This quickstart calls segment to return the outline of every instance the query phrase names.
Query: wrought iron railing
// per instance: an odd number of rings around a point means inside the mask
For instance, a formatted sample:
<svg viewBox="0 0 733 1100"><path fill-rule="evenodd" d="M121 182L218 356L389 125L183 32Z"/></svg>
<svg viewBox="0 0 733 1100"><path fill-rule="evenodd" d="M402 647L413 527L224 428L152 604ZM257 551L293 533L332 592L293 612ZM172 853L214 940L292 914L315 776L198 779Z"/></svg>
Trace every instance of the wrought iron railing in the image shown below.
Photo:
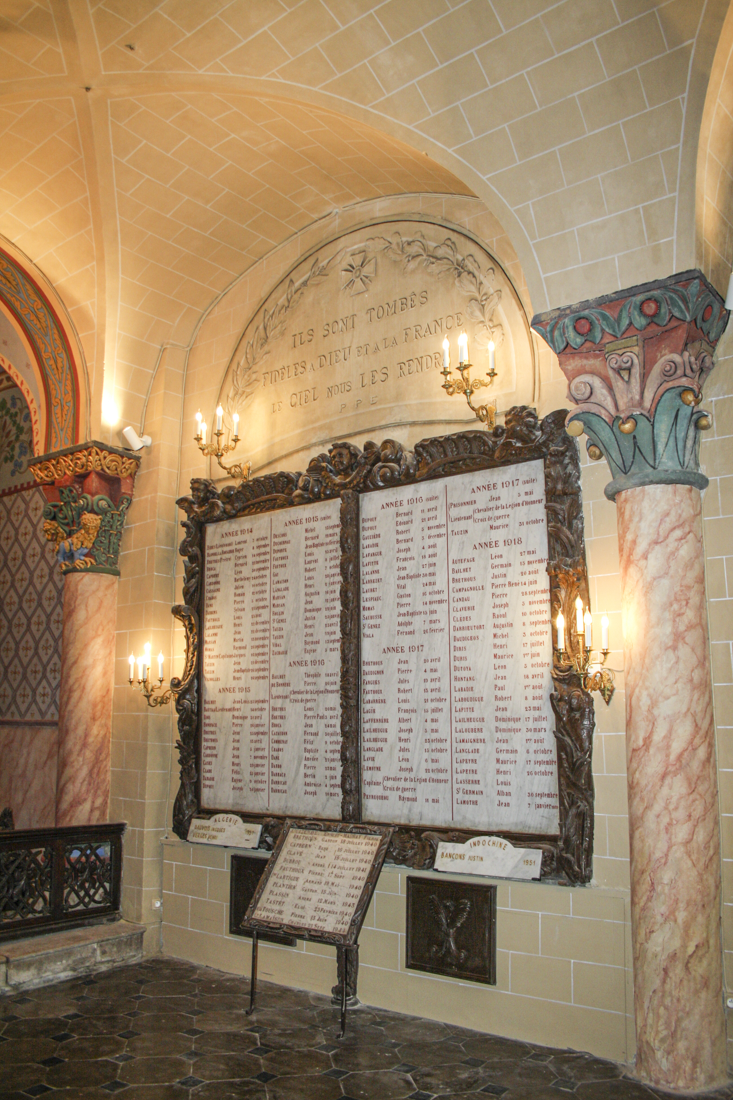
<svg viewBox="0 0 733 1100"><path fill-rule="evenodd" d="M0 832L0 940L68 927L116 917L120 907L123 823Z"/></svg>

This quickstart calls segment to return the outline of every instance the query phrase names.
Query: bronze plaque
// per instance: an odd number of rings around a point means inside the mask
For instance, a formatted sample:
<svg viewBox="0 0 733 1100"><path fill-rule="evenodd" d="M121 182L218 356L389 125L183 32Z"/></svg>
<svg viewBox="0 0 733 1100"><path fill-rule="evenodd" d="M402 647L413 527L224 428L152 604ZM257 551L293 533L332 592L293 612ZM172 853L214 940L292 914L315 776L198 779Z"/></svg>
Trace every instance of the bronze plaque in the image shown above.
<svg viewBox="0 0 733 1100"><path fill-rule="evenodd" d="M252 939L252 931L242 927L242 921L256 890L262 875L269 861L255 856L241 855L232 855L231 862L229 924L229 934ZM295 937L289 935L270 933L259 933L259 939L287 946L294 946L296 942Z"/></svg>
<svg viewBox="0 0 733 1100"><path fill-rule="evenodd" d="M493 884L476 884L407 877L407 968L488 984L496 985L496 903L497 887Z"/></svg>

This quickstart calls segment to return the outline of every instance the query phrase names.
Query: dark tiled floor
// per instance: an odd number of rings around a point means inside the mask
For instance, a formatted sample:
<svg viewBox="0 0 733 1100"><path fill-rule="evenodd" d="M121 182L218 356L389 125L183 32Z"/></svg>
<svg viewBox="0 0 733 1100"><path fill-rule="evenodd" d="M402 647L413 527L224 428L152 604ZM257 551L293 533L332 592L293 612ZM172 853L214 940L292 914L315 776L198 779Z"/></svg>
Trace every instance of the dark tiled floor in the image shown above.
<svg viewBox="0 0 733 1100"><path fill-rule="evenodd" d="M247 1018L248 981L171 959L155 958L135 966L0 999L0 1100L59 1095L69 1100L107 1100L118 1093L126 1100L378 1100L502 1097L506 1100L562 1100L573 1095L580 1100L652 1100L656 1093L623 1076L620 1066L586 1055L515 1042L448 1025L363 1007L350 1013L346 1038L337 1041L338 1014L325 997L266 984L260 987L256 1014ZM733 1089L713 1095L732 1100Z"/></svg>

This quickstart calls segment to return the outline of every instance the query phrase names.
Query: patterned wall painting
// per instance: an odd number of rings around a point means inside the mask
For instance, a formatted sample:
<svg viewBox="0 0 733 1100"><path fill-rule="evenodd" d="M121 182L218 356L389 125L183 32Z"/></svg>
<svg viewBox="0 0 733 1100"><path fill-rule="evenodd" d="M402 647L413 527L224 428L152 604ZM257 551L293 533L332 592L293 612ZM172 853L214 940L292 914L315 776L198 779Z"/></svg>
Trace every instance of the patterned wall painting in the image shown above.
<svg viewBox="0 0 733 1100"><path fill-rule="evenodd" d="M28 461L33 455L31 415L26 401L22 393L8 374L0 370L0 496L33 486L34 480L28 469Z"/></svg>
<svg viewBox="0 0 733 1100"><path fill-rule="evenodd" d="M42 490L35 488L0 498L0 720L13 720L33 723L57 720L62 618L62 578L42 529L42 513L46 502Z"/></svg>
<svg viewBox="0 0 733 1100"><path fill-rule="evenodd" d="M29 409L22 394L5 372L0 372L0 722L36 723L57 721L62 617L62 579L49 544L42 532L42 513L46 502L42 490L36 487L27 467L28 460L33 456Z"/></svg>

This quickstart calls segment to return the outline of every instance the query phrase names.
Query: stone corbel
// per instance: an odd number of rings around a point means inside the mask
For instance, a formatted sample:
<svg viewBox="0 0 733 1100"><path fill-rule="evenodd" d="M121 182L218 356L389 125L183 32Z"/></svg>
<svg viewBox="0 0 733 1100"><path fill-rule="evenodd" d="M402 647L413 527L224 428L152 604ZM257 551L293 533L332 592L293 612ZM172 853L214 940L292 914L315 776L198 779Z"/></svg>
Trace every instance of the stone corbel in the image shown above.
<svg viewBox="0 0 733 1100"><path fill-rule="evenodd" d="M131 502L135 478L140 462L140 456L96 441L90 441L33 459L29 464L37 484L42 488L47 501L43 514L45 537L52 542L62 573L100 573L119 576L118 559L120 542L126 514Z"/></svg>
<svg viewBox="0 0 733 1100"><path fill-rule="evenodd" d="M711 416L700 408L703 385L713 366L713 350L729 319L722 299L699 271L692 271L601 298L535 316L531 325L555 351L569 383L568 396L576 407L569 414L565 426L571 435L588 437L587 450L592 459L606 457L613 479L604 491L612 501L621 490L652 484L688 484L702 489L709 483L699 469L699 433L711 426Z"/></svg>

